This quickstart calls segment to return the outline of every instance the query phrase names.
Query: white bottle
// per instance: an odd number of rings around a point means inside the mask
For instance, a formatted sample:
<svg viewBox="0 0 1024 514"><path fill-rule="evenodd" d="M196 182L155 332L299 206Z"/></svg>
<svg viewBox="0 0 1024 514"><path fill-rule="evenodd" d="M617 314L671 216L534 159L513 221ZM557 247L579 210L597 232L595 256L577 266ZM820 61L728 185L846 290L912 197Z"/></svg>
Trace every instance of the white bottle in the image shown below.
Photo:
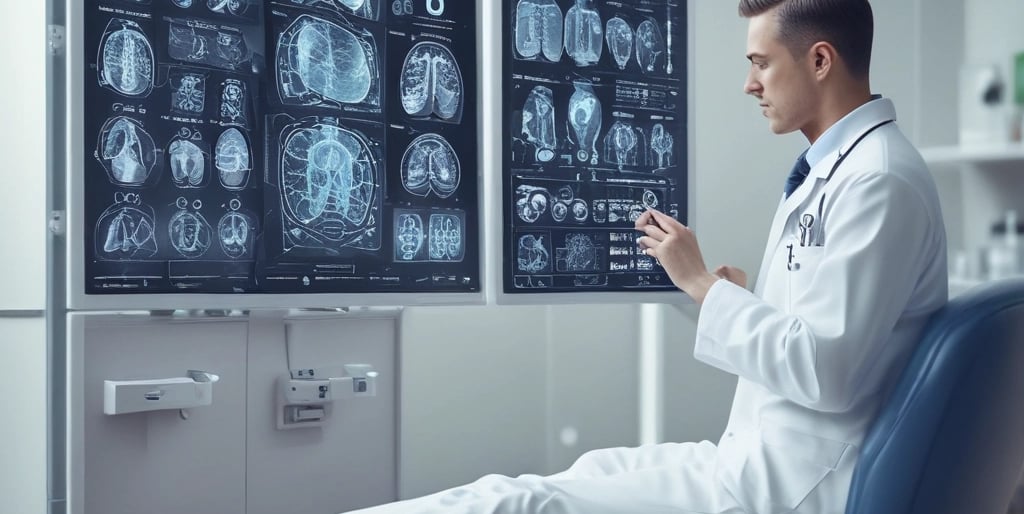
<svg viewBox="0 0 1024 514"><path fill-rule="evenodd" d="M1006 231L1004 235L1004 244L1007 262L1006 267L1007 274L1010 276L1021 274L1024 270L1022 267L1022 250L1019 239L1018 230L1018 219L1016 210L1007 210L1005 221Z"/></svg>

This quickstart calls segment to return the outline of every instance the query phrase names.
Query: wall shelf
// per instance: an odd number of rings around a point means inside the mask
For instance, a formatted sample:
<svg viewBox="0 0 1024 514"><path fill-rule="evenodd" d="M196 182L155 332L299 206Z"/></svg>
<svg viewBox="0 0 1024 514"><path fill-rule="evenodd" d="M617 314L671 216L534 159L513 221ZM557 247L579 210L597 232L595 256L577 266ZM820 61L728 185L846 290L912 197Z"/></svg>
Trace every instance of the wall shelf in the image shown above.
<svg viewBox="0 0 1024 514"><path fill-rule="evenodd" d="M1024 161L1024 143L1018 142L941 146L921 148L921 154L927 164L936 168L951 168L958 165L967 164L1010 162Z"/></svg>

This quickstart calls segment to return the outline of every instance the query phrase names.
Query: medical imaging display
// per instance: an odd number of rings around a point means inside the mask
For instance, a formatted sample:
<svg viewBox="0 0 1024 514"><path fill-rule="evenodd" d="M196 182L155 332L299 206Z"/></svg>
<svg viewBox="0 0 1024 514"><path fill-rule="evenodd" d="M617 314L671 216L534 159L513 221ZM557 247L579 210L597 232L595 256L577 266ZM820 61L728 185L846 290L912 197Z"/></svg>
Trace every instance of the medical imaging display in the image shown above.
<svg viewBox="0 0 1024 514"><path fill-rule="evenodd" d="M436 0L85 0L83 136L85 285L86 294L177 293L461 293L481 291L475 3ZM550 129L552 152L558 143Z"/></svg>
<svg viewBox="0 0 1024 514"><path fill-rule="evenodd" d="M684 222L687 206L686 4L675 0L638 0L632 3L595 0L503 0L504 73L502 78L504 111L503 152L503 291L509 294L603 291L671 291L676 289L658 262L640 253L636 245L635 220L648 208L658 209Z"/></svg>

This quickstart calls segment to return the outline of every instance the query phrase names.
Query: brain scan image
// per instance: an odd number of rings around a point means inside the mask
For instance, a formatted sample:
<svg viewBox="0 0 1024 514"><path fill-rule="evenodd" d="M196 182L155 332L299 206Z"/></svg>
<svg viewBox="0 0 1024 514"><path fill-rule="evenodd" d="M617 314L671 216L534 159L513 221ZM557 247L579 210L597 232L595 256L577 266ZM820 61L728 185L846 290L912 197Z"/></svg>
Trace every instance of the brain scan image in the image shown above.
<svg viewBox="0 0 1024 514"><path fill-rule="evenodd" d="M173 247L185 258L194 259L202 256L210 247L212 240L212 229L205 219L200 213L187 210L181 210L171 217L168 228L168 234Z"/></svg>
<svg viewBox="0 0 1024 514"><path fill-rule="evenodd" d="M377 51L369 36L359 37L348 29L326 20L308 15L300 15L285 29L278 40L276 65L278 88L283 100L304 105L314 105L327 101L342 104L356 104L379 105L379 74Z"/></svg>
<svg viewBox="0 0 1024 514"><path fill-rule="evenodd" d="M575 61L576 65L581 67L595 65L601 57L603 46L603 30L601 20L592 0L576 0L575 5L569 9L565 16L564 27L564 46L567 54Z"/></svg>
<svg viewBox="0 0 1024 514"><path fill-rule="evenodd" d="M152 138L139 123L130 118L119 116L108 120L101 129L96 155L106 170L111 181L116 184L126 186L142 186L148 179L157 159L156 148Z"/></svg>
<svg viewBox="0 0 1024 514"><path fill-rule="evenodd" d="M575 92L570 96L568 118L570 127L578 146L577 158L584 162L590 160L592 164L597 164L596 142L602 125L602 107L600 101L593 92L593 87L589 84L579 82L575 84Z"/></svg>
<svg viewBox="0 0 1024 514"><path fill-rule="evenodd" d="M607 21L605 32L607 45L610 53L619 69L624 70L632 54L634 38L632 29L626 21L618 17L613 17Z"/></svg>
<svg viewBox="0 0 1024 514"><path fill-rule="evenodd" d="M439 198L446 198L452 195L457 189L459 185L461 172L458 158L451 146L443 137L430 133L419 136L410 143L403 156L401 166L403 187L411 193L420 196L425 196L432 190Z"/></svg>
<svg viewBox="0 0 1024 514"><path fill-rule="evenodd" d="M256 230L254 221L248 214L232 210L224 214L218 222L217 232L221 250L230 258L235 259L252 256L252 249Z"/></svg>
<svg viewBox="0 0 1024 514"><path fill-rule="evenodd" d="M206 79L202 74L186 72L171 74L171 110L178 113L189 115L201 114L204 110L205 98L205 89Z"/></svg>
<svg viewBox="0 0 1024 514"><path fill-rule="evenodd" d="M433 261L461 261L464 254L464 222L460 216L453 214L431 214L429 220L429 234L428 238L429 244L429 258Z"/></svg>
<svg viewBox="0 0 1024 514"><path fill-rule="evenodd" d="M142 260L153 256L158 250L155 234L156 223L152 208L141 203L137 195L131 193L124 195L117 193L115 204L106 209L97 220L95 238L95 255L98 259L111 260Z"/></svg>
<svg viewBox="0 0 1024 514"><path fill-rule="evenodd" d="M518 240L517 249L517 270L522 272L534 274L545 272L550 270L550 251L544 241L544 237L531 234L521 236Z"/></svg>
<svg viewBox="0 0 1024 514"><path fill-rule="evenodd" d="M376 239L377 222L374 214L378 208L380 179L376 160L365 138L360 134L339 125L333 120L306 119L285 128L282 133L283 141L280 166L280 178L282 202L286 216L304 229L306 234L320 241L330 241L333 245L352 246L367 244L362 238L373 235Z"/></svg>
<svg viewBox="0 0 1024 514"><path fill-rule="evenodd" d="M229 70L240 69L251 57L249 49L241 32L195 20L172 20L169 27L167 48L170 57L179 61L206 65Z"/></svg>
<svg viewBox="0 0 1024 514"><path fill-rule="evenodd" d="M399 262L408 261L424 260L423 252L425 248L426 234L422 217L416 213L397 213L395 220L395 260Z"/></svg>
<svg viewBox="0 0 1024 514"><path fill-rule="evenodd" d="M655 71L659 60L666 51L665 42L658 24L651 20L644 20L638 27L636 33L636 53L637 61L643 72L650 73Z"/></svg>
<svg viewBox="0 0 1024 514"><path fill-rule="evenodd" d="M651 137L651 149L656 157L656 163L658 168L665 168L671 165L673 142L673 138L671 134L665 130L662 124L656 123L653 127Z"/></svg>
<svg viewBox="0 0 1024 514"><path fill-rule="evenodd" d="M236 190L244 188L247 184L252 167L252 158L249 144L244 134L236 128L229 128L220 135L217 141L214 152L215 165L218 171L221 184L229 190Z"/></svg>
<svg viewBox="0 0 1024 514"><path fill-rule="evenodd" d="M453 119L460 113L463 99L463 79L458 64L450 50L439 44L432 42L420 42L413 46L405 58L399 80L400 99L405 112L412 116L427 116L432 114L444 120Z"/></svg>
<svg viewBox="0 0 1024 514"><path fill-rule="evenodd" d="M339 14L351 14L369 20L378 20L380 13L379 0L288 0L291 4L317 7L327 9Z"/></svg>
<svg viewBox="0 0 1024 514"><path fill-rule="evenodd" d="M240 15L244 13L249 6L249 0L207 0L207 7L210 11L218 13L223 13L235 15Z"/></svg>
<svg viewBox="0 0 1024 514"><path fill-rule="evenodd" d="M620 170L625 166L637 166L638 138L632 126L622 121L616 121L611 127L605 137L604 142L604 147L605 151L604 158L605 162L616 165Z"/></svg>
<svg viewBox="0 0 1024 514"><path fill-rule="evenodd" d="M113 19L108 24L100 43L97 63L100 85L107 86L123 95L131 97L147 96L153 88L155 73L155 60L151 43L137 23L127 20Z"/></svg>
<svg viewBox="0 0 1024 514"><path fill-rule="evenodd" d="M248 99L247 88L245 83L235 79L227 79L221 84L220 105L219 113L220 115L220 123L224 125L238 125L243 127L247 125L247 111Z"/></svg>
<svg viewBox="0 0 1024 514"><path fill-rule="evenodd" d="M520 0L517 5L514 29L515 47L520 56L527 59L543 59L550 62L556 62L560 61L563 42L563 15L561 9L554 0Z"/></svg>
<svg viewBox="0 0 1024 514"><path fill-rule="evenodd" d="M540 162L549 162L554 158L557 141L555 130L555 110L552 90L543 86L535 86L528 96L522 111L522 131L527 141L536 146L535 159Z"/></svg>
<svg viewBox="0 0 1024 514"><path fill-rule="evenodd" d="M207 158L205 152L195 143L186 139L176 138L169 144L168 153L173 183L178 187L187 188L194 188L202 185L206 177L206 170Z"/></svg>

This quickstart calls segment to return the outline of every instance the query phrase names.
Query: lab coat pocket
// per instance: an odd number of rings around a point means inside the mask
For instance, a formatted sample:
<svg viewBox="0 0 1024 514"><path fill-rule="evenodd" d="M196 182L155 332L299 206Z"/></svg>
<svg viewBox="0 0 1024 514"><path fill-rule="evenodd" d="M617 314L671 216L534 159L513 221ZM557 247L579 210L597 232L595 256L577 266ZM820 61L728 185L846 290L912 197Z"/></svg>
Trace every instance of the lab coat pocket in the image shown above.
<svg viewBox="0 0 1024 514"><path fill-rule="evenodd" d="M776 503L787 509L795 509L828 474L836 469L849 444L809 434L763 419L760 429L763 464L769 482L768 491L774 491L773 496Z"/></svg>
<svg viewBox="0 0 1024 514"><path fill-rule="evenodd" d="M813 279L818 269L824 253L824 246L808 246L804 247L794 246L793 253L793 260L797 265L788 271L787 298L787 309L791 313L803 294L810 290Z"/></svg>

